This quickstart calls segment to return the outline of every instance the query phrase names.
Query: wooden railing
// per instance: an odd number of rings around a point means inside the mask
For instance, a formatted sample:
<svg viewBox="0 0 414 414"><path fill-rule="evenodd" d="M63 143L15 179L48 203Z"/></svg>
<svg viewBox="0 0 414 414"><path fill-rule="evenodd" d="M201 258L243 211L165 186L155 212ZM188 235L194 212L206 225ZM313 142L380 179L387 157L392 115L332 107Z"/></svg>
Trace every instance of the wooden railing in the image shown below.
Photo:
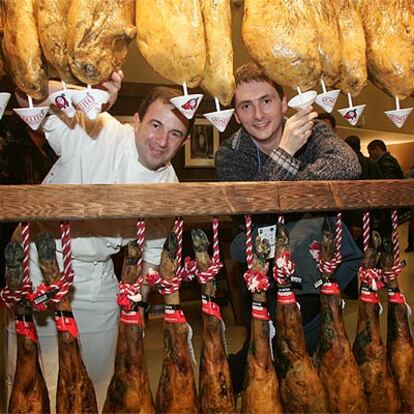
<svg viewBox="0 0 414 414"><path fill-rule="evenodd" d="M250 182L224 183L196 183L109 185L38 185L0 186L0 221L75 219L80 220L112 218L189 216L259 213L281 213L319 211L333 211L359 209L390 208L414 206L414 180L333 181Z"/></svg>

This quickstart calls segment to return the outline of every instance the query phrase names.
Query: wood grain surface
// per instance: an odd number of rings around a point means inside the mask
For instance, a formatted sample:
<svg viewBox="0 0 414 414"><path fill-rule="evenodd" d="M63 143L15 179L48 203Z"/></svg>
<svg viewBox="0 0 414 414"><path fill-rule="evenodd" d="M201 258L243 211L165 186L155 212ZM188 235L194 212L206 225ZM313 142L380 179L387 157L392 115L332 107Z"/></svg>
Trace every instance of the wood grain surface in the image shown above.
<svg viewBox="0 0 414 414"><path fill-rule="evenodd" d="M84 220L100 218L159 217L214 215L230 214L265 213L351 210L355 209L414 206L414 180L400 180L317 181L268 182L206 183L140 184L65 185L34 185L0 186L0 221L72 219Z"/></svg>

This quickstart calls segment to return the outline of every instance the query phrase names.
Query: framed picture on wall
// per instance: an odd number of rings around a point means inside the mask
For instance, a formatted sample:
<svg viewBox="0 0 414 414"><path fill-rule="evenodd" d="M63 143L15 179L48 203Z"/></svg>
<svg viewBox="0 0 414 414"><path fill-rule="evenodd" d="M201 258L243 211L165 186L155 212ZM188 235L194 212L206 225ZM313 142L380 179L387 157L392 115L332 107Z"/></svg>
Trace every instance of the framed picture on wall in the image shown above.
<svg viewBox="0 0 414 414"><path fill-rule="evenodd" d="M207 119L201 118L197 118L192 131L190 141L185 144L185 167L188 168L201 167L214 168L214 155L219 146L219 133Z"/></svg>

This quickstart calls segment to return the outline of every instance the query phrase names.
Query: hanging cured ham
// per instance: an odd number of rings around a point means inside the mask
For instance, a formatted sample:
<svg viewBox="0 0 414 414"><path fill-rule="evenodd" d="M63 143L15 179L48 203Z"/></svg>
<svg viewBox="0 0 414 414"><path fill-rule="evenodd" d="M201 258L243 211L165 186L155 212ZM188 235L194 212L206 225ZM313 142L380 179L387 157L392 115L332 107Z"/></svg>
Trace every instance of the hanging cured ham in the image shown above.
<svg viewBox="0 0 414 414"><path fill-rule="evenodd" d="M120 318L114 374L111 380L108 390L103 410L104 413L140 413L145 414L155 413L155 409L149 381L144 352L144 327L138 310L135 304L129 311L122 309ZM136 241L131 241L126 248L121 280L126 283L133 285L141 272L141 266L137 266L142 253L140 250Z"/></svg>
<svg viewBox="0 0 414 414"><path fill-rule="evenodd" d="M47 84L48 78L39 41L36 21L36 17L33 0L9 0L1 3L4 11L4 26L3 49L4 54L9 73L17 87L22 91L36 99L46 99L48 91Z"/></svg>
<svg viewBox="0 0 414 414"><path fill-rule="evenodd" d="M400 291L397 279L393 269L396 264L395 261L393 243L391 238L386 237L383 241L380 261L387 287L388 304L387 327L387 354L398 388L401 400L401 412L414 413L414 394L412 391L412 386L414 379L414 345L409 318L409 311L404 297Z"/></svg>
<svg viewBox="0 0 414 414"><path fill-rule="evenodd" d="M310 21L312 21L316 31L318 48L321 65L321 75L326 85L331 87L336 84L340 77L341 63L342 59L341 46L338 23L335 14L335 10L331 0L306 0L305 3L310 16Z"/></svg>
<svg viewBox="0 0 414 414"><path fill-rule="evenodd" d="M68 35L67 42L71 70L77 79L85 83L94 85L110 78L113 72L121 68L125 61L127 56L129 42L134 38L136 31L134 24L134 2L127 0L70 0L70 7L68 17Z"/></svg>
<svg viewBox="0 0 414 414"><path fill-rule="evenodd" d="M206 61L206 49L204 27L199 0L136 0L136 7L137 47L144 58L155 71L165 78L180 85L185 81L189 87L196 87L203 78Z"/></svg>
<svg viewBox="0 0 414 414"><path fill-rule="evenodd" d="M328 411L338 413L364 413L367 409L361 375L350 346L343 321L340 291L333 272L328 269L322 271L321 304L321 337L315 356L316 365L328 399ZM334 260L336 248L335 227L330 220L325 219L323 226L322 237L320 245L320 260L326 264Z"/></svg>
<svg viewBox="0 0 414 414"><path fill-rule="evenodd" d="M299 86L302 90L307 90L313 87L319 82L321 75L321 65L318 50L317 32L309 18L306 2L293 0L244 0L244 13L242 27L242 36L244 44L251 58L259 64L270 78L281 85L295 88Z"/></svg>
<svg viewBox="0 0 414 414"><path fill-rule="evenodd" d="M230 105L235 89L235 81L233 73L233 52L231 32L231 5L229 0L200 0L205 31L206 47L206 64L203 77L201 84L202 88L209 92L214 97L218 97L221 104L226 106Z"/></svg>
<svg viewBox="0 0 414 414"><path fill-rule="evenodd" d="M8 410L9 413L34 413L41 414L50 412L50 405L47 387L40 368L38 342L36 330L33 320L31 305L24 299L15 306L17 345L17 358L15 375L12 390L9 401ZM23 250L20 244L11 242L6 246L5 253L7 286L12 290L17 290L21 288L23 280Z"/></svg>
<svg viewBox="0 0 414 414"><path fill-rule="evenodd" d="M269 265L266 260L270 252L270 246L268 242L257 237L254 243L254 251L251 269L247 270L253 275L250 289L247 281L248 288L253 292L251 331L251 336L247 360L244 389L242 397L242 413L282 413L283 411L280 396L279 386L271 355L269 331L269 316L266 303L266 291L269 285L267 278L267 274ZM253 285L257 286L253 289Z"/></svg>
<svg viewBox="0 0 414 414"><path fill-rule="evenodd" d="M359 271L359 275L361 282L361 290L358 308L358 316L357 333L353 347L354 354L362 375L369 413L394 413L399 412L400 402L397 386L393 376L387 359L386 350L382 340L379 321L380 307L377 291L381 286L381 282L378 277L378 271L375 267L379 259L379 251L381 240L378 232L373 232L370 244L364 253L363 263Z"/></svg>
<svg viewBox="0 0 414 414"><path fill-rule="evenodd" d="M76 322L73 315L70 303L67 297L63 297L61 301L55 305L55 320L58 333L59 366L56 401L56 413L98 413L95 393L93 385L88 375L81 357ZM56 247L55 242L51 235L47 233L42 233L36 238L35 242L39 258L39 265L46 283L50 284L60 278L60 270L57 263L56 256Z"/></svg>
<svg viewBox="0 0 414 414"><path fill-rule="evenodd" d="M162 369L155 400L156 408L156 412L165 413L199 413L199 406L192 364L188 342L189 326L180 307L179 291L164 296L165 304L164 337L164 347ZM176 254L178 246L178 242L175 233L171 233L165 242L161 257L159 272L163 280L170 280L175 277L177 268Z"/></svg>
<svg viewBox="0 0 414 414"><path fill-rule="evenodd" d="M359 95L366 86L367 82L366 53L366 45L364 31L360 14L356 9L353 0L337 0L331 1L336 13L336 19L338 23L342 57L340 82L336 85L346 94L350 93L354 97Z"/></svg>
<svg viewBox="0 0 414 414"><path fill-rule="evenodd" d="M69 55L67 46L68 32L68 14L71 0L37 0L37 24L40 43L45 57L47 61L52 67L58 77L66 82L76 82L70 69L69 62Z"/></svg>
<svg viewBox="0 0 414 414"><path fill-rule="evenodd" d="M295 413L327 413L327 401L325 392L313 362L306 349L301 316L290 281L289 269L294 270L290 257L289 239L286 227L278 223L277 229L275 253L276 273L276 279L278 290L276 309L276 333L273 343L276 371L279 379L281 398L285 411Z"/></svg>
<svg viewBox="0 0 414 414"><path fill-rule="evenodd" d="M403 99L409 96L414 90L414 6L411 0L379 0L374 2L369 0L360 0L357 5L362 18L367 46L367 65L370 80L378 87L392 96Z"/></svg>
<svg viewBox="0 0 414 414"><path fill-rule="evenodd" d="M199 388L200 408L202 413L235 413L235 405L230 370L224 343L224 331L222 325L222 320L219 307L215 302L216 285L214 280L201 284L202 300L203 338L202 342L199 381ZM204 272L211 267L212 261L208 252L209 241L205 233L201 229L191 231L192 242L196 258L197 268L199 272Z"/></svg>

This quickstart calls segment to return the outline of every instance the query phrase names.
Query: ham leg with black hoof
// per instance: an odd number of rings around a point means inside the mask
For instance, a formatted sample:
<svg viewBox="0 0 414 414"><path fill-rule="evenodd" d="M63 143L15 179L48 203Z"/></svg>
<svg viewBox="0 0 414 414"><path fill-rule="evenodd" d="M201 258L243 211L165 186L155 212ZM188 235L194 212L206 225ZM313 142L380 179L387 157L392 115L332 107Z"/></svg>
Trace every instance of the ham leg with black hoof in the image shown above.
<svg viewBox="0 0 414 414"><path fill-rule="evenodd" d="M58 340L59 368L56 401L56 412L64 414L73 413L98 413L94 388L81 357L77 328L70 303L66 295L59 303L54 305L56 326L58 331ZM39 265L46 283L50 284L60 278L60 272L56 258L56 249L55 242L51 235L47 233L42 233L36 239L35 243L37 248L39 259Z"/></svg>
<svg viewBox="0 0 414 414"><path fill-rule="evenodd" d="M408 308L404 297L399 290L398 282L396 278L392 278L392 280L386 280L388 301L387 330L387 354L398 388L401 401L401 412L410 413L414 413L414 394L413 390L414 378L414 346L409 319ZM392 270L395 261L393 248L393 244L390 238L387 237L383 239L380 261L382 270L386 273Z"/></svg>
<svg viewBox="0 0 414 414"><path fill-rule="evenodd" d="M334 413L367 413L367 405L361 375L350 345L345 328L342 315L342 303L339 286L336 281L333 273L322 273L323 285L321 289L321 338L315 356L316 365L328 399L328 411ZM336 250L335 225L329 220L325 219L323 224L320 256L321 260L328 262L334 258Z"/></svg>
<svg viewBox="0 0 414 414"><path fill-rule="evenodd" d="M273 340L273 346L276 370L279 380L282 403L285 411L290 413L327 413L327 401L325 391L321 382L314 364L306 349L301 316L290 281L283 277L277 283L278 290L276 306L276 334ZM275 251L275 262L281 266L288 266L290 258L289 239L286 227L282 224L278 224Z"/></svg>
<svg viewBox="0 0 414 414"><path fill-rule="evenodd" d="M109 386L103 410L103 413L131 413L150 414L155 413L155 409L149 381L144 352L144 326L136 303L133 307L130 311L122 309L119 325L114 373ZM135 283L139 276L142 270L138 263L142 253L136 241L131 241L126 248L125 255L121 278L122 281L131 285Z"/></svg>
<svg viewBox="0 0 414 414"><path fill-rule="evenodd" d="M379 315L380 315L380 303L378 297L377 290L380 286L380 282L374 280L374 284L370 283L370 279L363 278L364 272L372 271L377 272L375 268L379 260L380 255L379 250L381 243L380 235L375 230L372 234L369 245L364 254L362 266L359 271L359 275L361 280L361 287L360 298L358 308L358 316L357 333L353 347L353 351L363 379L365 394L367 399L368 409L368 413L394 413L399 412L400 404L400 400L396 383L391 371L389 363L387 359L386 348L383 342L381 335Z"/></svg>
<svg viewBox="0 0 414 414"><path fill-rule="evenodd" d="M220 308L215 302L216 284L214 279L201 285L202 299L203 341L202 339L199 384L199 393L201 413L235 413L235 404L232 386L231 375L227 356L223 339L224 334L221 320ZM209 241L205 233L199 229L192 229L191 235L198 271L204 272L211 266L212 262L208 252Z"/></svg>
<svg viewBox="0 0 414 414"><path fill-rule="evenodd" d="M181 310L180 305L179 291L164 296L165 306L165 314L177 321L171 323L164 319L164 344L163 359L161 375L155 399L156 413L178 413L182 414L187 413L200 413L190 351L188 345L189 327ZM159 271L161 278L168 280L175 276L177 268L176 255L178 244L176 234L171 232L166 241L161 255L161 259Z"/></svg>
<svg viewBox="0 0 414 414"><path fill-rule="evenodd" d="M244 389L242 396L242 413L257 413L255 414L270 413L283 413L280 397L279 385L271 354L269 331L269 318L266 303L266 291L253 293L253 298L251 328L251 337L247 359ZM266 260L270 252L270 246L268 242L257 237L254 244L253 261L251 271L259 273L266 277L268 272L268 264Z"/></svg>
<svg viewBox="0 0 414 414"><path fill-rule="evenodd" d="M8 413L31 413L35 414L50 413L50 406L49 395L43 375L40 368L38 342L36 330L33 320L31 304L23 298L14 308L16 319L17 351L16 370L11 394L8 407ZM6 246L5 253L7 286L12 290L18 290L22 287L23 279L23 249L20 244L11 242Z"/></svg>

